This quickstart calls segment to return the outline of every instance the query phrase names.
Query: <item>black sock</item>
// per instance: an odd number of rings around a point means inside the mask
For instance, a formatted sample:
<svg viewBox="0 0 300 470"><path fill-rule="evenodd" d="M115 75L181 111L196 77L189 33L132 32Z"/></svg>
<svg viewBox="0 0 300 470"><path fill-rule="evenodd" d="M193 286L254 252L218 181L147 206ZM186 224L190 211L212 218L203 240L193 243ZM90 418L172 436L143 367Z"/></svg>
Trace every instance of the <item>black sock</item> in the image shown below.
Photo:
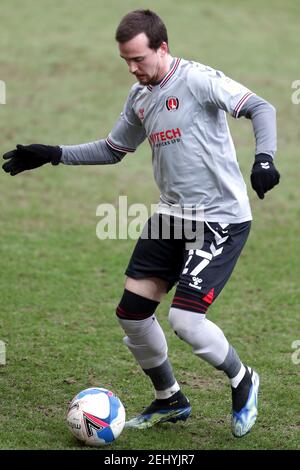
<svg viewBox="0 0 300 470"><path fill-rule="evenodd" d="M169 362L168 357L161 365L150 369L143 369L145 373L149 376L154 386L155 390L159 391L168 389L172 387L176 382L172 369L170 362Z"/></svg>
<svg viewBox="0 0 300 470"><path fill-rule="evenodd" d="M246 371L244 377L236 388L231 387L232 389L232 401L233 409L235 412L239 412L245 405L248 399L249 393L252 383L251 376L249 371L247 367L246 366Z"/></svg>
<svg viewBox="0 0 300 470"><path fill-rule="evenodd" d="M183 400L185 403L187 399L186 398L180 389L175 394L170 397L166 399L156 399L155 402L156 404L161 405L165 405L172 406L173 404L176 405L180 404Z"/></svg>

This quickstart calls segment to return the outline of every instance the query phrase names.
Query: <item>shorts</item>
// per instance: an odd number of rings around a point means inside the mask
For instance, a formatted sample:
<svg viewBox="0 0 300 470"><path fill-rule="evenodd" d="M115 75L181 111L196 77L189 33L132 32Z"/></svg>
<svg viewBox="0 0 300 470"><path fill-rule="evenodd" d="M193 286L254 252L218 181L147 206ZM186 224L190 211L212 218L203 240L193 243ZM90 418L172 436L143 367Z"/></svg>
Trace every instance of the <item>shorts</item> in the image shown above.
<svg viewBox="0 0 300 470"><path fill-rule="evenodd" d="M129 277L137 279L157 277L168 282L169 286L168 291L172 289L174 285L178 283L174 300L172 305L176 307L190 310L192 305L197 311L205 313L206 309L219 295L229 278L248 237L251 225L251 221L235 224L227 224L212 222L202 222L202 235L203 241L202 246L195 248L187 247L187 240L183 233L181 237L174 237L173 228L178 222L178 218L168 216L171 228L170 237L164 238L160 234L154 238L141 236L138 240L125 273ZM154 214L146 223L142 234L149 233L149 228L153 222L153 217L156 222L162 218L162 214ZM177 306L174 302L177 297Z"/></svg>

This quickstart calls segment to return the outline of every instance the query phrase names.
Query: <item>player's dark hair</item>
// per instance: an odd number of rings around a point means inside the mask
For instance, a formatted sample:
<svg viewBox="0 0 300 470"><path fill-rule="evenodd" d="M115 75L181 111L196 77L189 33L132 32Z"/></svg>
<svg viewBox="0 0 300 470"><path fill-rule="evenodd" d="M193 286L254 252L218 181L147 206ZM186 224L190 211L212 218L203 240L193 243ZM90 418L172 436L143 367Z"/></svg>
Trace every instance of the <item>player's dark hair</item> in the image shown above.
<svg viewBox="0 0 300 470"><path fill-rule="evenodd" d="M139 9L130 12L123 17L116 31L115 40L120 43L124 43L132 39L137 35L144 32L148 38L150 48L156 50L161 46L162 42L166 42L168 45L168 38L166 26L158 15L149 9Z"/></svg>

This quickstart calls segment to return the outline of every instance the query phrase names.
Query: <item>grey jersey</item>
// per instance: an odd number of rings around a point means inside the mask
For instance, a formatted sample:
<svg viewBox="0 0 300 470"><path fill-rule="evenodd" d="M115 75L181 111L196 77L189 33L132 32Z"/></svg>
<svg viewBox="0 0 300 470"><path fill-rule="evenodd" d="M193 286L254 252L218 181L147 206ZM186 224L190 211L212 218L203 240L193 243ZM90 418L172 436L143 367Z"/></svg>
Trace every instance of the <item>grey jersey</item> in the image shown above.
<svg viewBox="0 0 300 470"><path fill-rule="evenodd" d="M62 162L66 164L97 164L116 163L128 152L134 152L138 145L147 137L152 148L152 159L155 179L161 191L161 201L159 210L165 212L172 211L178 204L182 207L194 205L204 205L205 220L229 223L236 223L252 219L245 185L237 163L234 147L227 124L225 111L238 118L240 114L251 118L256 138L256 153L268 153L273 157L276 149L276 124L274 108L266 102L241 85L227 77L222 73L200 64L179 59L175 59L169 72L158 86L143 86L137 83L132 87L121 116L106 140L74 146L62 146L63 152Z"/></svg>
<svg viewBox="0 0 300 470"><path fill-rule="evenodd" d="M152 150L152 160L155 180L161 192L161 202L167 204L192 205L202 205L204 209L204 216L207 221L235 223L251 220L251 212L245 184L237 162L235 150L226 119L226 111L236 118L240 110L253 93L240 84L230 79L220 72L198 63L176 59L170 71L158 86L143 86L137 83L132 87L122 114L106 140L113 149L132 153L147 136Z"/></svg>

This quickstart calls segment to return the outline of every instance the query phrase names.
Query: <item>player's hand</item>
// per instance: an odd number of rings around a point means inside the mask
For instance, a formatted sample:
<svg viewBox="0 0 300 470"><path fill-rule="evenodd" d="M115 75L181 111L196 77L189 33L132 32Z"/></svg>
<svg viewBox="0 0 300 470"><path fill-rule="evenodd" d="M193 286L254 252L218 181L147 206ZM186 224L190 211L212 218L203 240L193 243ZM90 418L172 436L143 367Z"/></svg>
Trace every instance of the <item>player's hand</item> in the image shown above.
<svg viewBox="0 0 300 470"><path fill-rule="evenodd" d="M54 165L58 165L60 161L62 153L62 149L58 146L51 146L39 144L23 145L18 144L15 149L4 154L2 159L7 160L2 166L3 170L13 176L21 172L39 167L47 163L51 163Z"/></svg>
<svg viewBox="0 0 300 470"><path fill-rule="evenodd" d="M255 156L255 162L253 165L251 175L251 181L252 187L256 192L260 199L264 199L264 194L278 184L280 179L280 175L275 167L273 162L273 158L269 155L263 154L259 154Z"/></svg>

